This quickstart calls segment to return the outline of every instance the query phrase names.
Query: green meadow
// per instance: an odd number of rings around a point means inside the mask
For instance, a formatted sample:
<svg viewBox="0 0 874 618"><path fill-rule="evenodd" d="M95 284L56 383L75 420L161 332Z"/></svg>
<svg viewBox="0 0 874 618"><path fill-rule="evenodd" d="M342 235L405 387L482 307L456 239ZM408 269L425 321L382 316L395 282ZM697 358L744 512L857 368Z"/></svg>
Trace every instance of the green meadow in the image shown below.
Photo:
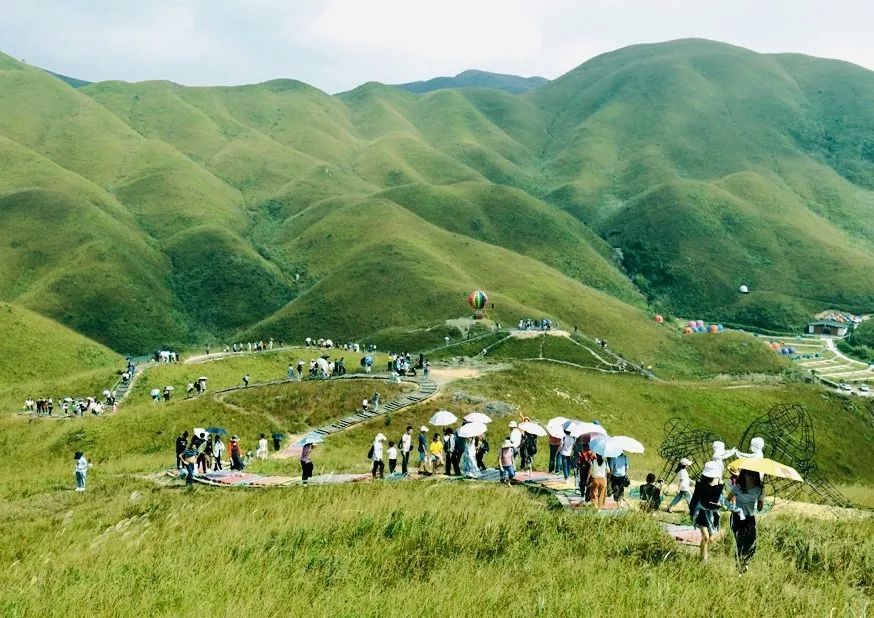
<svg viewBox="0 0 874 618"><path fill-rule="evenodd" d="M634 511L618 518L563 509L552 495L528 489L442 479L265 489L189 488L162 475L174 463L174 436L195 426L218 425L240 435L244 449L253 449L260 433L304 431L352 413L363 398L379 390L384 403L411 387L372 379L288 381L190 398L176 396L167 404L148 401L147 385L185 379L190 372L203 373L222 386L234 386L244 371L267 381L307 350L284 350L148 368L117 415L31 422L13 413L0 416L0 445L17 456L0 461L0 526L7 534L0 558L8 568L0 603L4 615L199 615L221 611L330 615L404 615L424 600L428 611L453 614L496 613L554 615L592 601L587 583L609 590L610 611L627 615L686 613L693 607L719 616L726 613L724 598L763 615L861 615L868 609L872 587L874 522L869 515L835 517L774 512L761 520L759 550L748 573L738 581L730 540L719 541L708 564L661 532L659 520L682 522L682 515L650 517ZM665 421L675 416L720 433L733 445L749 422L779 402L801 402L813 417L820 469L860 508L873 509L870 412L812 385L781 381L766 385L735 379L655 382L633 374L610 375L561 364L519 360L529 354L523 344L514 359L509 346L498 364L470 359L448 366L477 371L481 376L447 382L433 400L353 427L330 438L314 451L315 474L369 471L366 451L377 431L396 441L409 423L418 429L440 407L462 415L470 411L498 409L489 433L493 445L502 439L508 421L523 414L543 422L556 415L600 420L612 433L634 435L648 450L631 458L631 475L636 485L648 471L662 468L657 453ZM83 450L92 461L86 493L73 492L72 451ZM250 463L248 471L297 477L300 464L293 458ZM462 582L477 582L478 594L435 595L434 590L463 590ZM546 446L543 440L534 468L545 469ZM206 593L192 595L192 581ZM781 599L764 607L763 598ZM641 594L650 600L641 611Z"/></svg>

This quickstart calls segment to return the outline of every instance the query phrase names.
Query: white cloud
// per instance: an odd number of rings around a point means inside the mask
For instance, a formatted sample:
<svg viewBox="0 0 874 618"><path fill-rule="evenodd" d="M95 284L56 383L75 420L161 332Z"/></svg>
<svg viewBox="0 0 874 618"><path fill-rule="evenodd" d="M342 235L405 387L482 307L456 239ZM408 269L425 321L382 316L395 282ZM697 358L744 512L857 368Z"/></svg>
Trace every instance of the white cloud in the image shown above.
<svg viewBox="0 0 874 618"><path fill-rule="evenodd" d="M874 39L869 28L874 21L874 3L863 0L734 0L728 3L717 0L447 0L315 0L301 3L284 0L151 0L147 2L119 2L115 0L0 0L0 50L44 67L86 79L168 79L187 84L220 84L251 83L277 77L294 77L335 93L372 79L392 83L455 73L470 68L556 77L597 54L630 44L693 36L721 40L765 52L790 51L842 58L874 69Z"/></svg>
<svg viewBox="0 0 874 618"><path fill-rule="evenodd" d="M525 58L540 51L542 45L541 26L532 16L529 3L518 0L444 0L439 3L414 2L399 0L330 0L323 11L309 25L309 34L321 44L361 53L389 53L398 58L410 57L427 61L468 62Z"/></svg>

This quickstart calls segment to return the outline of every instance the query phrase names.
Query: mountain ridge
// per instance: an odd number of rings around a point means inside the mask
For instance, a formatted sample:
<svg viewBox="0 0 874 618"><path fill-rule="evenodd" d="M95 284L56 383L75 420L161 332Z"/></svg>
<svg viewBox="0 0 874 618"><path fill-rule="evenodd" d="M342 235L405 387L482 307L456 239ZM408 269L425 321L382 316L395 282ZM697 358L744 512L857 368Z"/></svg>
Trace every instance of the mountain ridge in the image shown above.
<svg viewBox="0 0 874 618"><path fill-rule="evenodd" d="M0 187L6 211L19 213L0 238L0 253L11 267L0 271L0 299L24 304L122 351L139 351L152 345L267 332L254 326L280 324L294 337L306 331L295 316L317 319L321 302L311 291L333 283L332 305L357 306L359 296L369 297L368 272L356 268L356 286L344 280L343 269L366 261L399 311L386 311L387 299L375 298L372 307L402 324L422 324L464 313L463 292L451 280L428 273L429 261L455 273L465 287L489 286L512 322L523 310L598 325L596 334L630 345L634 328L650 333L639 356L653 360L671 337L650 329L644 309L760 326L797 328L813 310L834 305L861 312L872 307L874 224L874 112L863 103L874 90L874 72L793 54L767 55L700 39L627 47L596 57L548 84L521 95L489 88L454 88L416 94L373 82L334 97L296 80L274 80L248 86L191 88L167 82L99 82L76 89L0 54L0 143L8 143ZM47 213L62 206L68 212L105 212L92 223L100 238L125 237L123 252L102 239L103 286L84 286L96 304L72 304L70 294L93 265L88 251L66 263L50 250L29 258L12 234L40 243L26 212ZM498 275L480 276L475 271L490 260L544 272L529 292ZM361 308L344 311L336 335L364 337L387 326ZM430 286L446 296L426 312L411 296ZM391 290L398 282L379 274L385 267L401 269L410 280L400 299ZM618 298L613 325L597 316L603 301L596 289ZM89 226L54 231L83 246L95 240ZM49 162L67 173L44 176ZM147 315L154 325L131 332ZM388 224L391 219L406 221L409 231ZM740 284L750 285L752 295L736 294Z"/></svg>

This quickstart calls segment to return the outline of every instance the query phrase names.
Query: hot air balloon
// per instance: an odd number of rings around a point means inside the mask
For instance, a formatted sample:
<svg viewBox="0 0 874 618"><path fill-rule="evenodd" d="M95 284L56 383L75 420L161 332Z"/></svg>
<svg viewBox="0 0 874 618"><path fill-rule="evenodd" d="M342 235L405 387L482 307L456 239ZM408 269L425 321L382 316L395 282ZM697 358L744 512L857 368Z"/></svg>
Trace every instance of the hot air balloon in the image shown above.
<svg viewBox="0 0 874 618"><path fill-rule="evenodd" d="M478 319L482 317L483 311L488 302L488 296L481 290L477 290L470 293L468 297L468 301L470 305L475 311L474 319Z"/></svg>

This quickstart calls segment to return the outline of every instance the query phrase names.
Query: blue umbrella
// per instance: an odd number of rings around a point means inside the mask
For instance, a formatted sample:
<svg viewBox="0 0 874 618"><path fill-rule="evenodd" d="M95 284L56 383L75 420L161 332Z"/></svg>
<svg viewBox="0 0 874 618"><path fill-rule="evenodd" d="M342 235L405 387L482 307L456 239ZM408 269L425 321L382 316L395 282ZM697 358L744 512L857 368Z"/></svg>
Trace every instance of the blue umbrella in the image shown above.
<svg viewBox="0 0 874 618"><path fill-rule="evenodd" d="M373 364L373 360L372 356L368 355L364 357L364 361L366 365L371 365Z"/></svg>
<svg viewBox="0 0 874 618"><path fill-rule="evenodd" d="M227 435L228 433L225 428L217 427L208 427L205 431L210 434L219 435Z"/></svg>

